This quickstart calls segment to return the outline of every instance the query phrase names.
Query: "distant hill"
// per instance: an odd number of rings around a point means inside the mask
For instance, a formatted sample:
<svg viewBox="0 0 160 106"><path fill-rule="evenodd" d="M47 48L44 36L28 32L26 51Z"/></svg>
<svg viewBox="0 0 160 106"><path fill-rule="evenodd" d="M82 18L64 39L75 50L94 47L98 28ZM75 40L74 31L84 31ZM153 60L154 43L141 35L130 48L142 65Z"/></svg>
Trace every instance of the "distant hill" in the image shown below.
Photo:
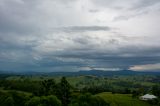
<svg viewBox="0 0 160 106"><path fill-rule="evenodd" d="M114 71L110 71L94 70L88 70L90 71L80 70L82 71L74 72L31 72L33 71L26 72L28 71L24 72L14 72L16 73L12 72L6 72L6 73L3 71L4 72L0 72L0 74L15 74L26 75L44 75L59 76L72 76L87 75L102 76L107 76L122 75L127 75L125 76L130 75L160 75L160 72L141 72L129 70Z"/></svg>
<svg viewBox="0 0 160 106"><path fill-rule="evenodd" d="M102 76L107 76L122 75L160 75L160 72L141 72L128 70L114 71L109 71L95 70L86 71L80 70L82 71L74 72L54 72L50 73L50 75L54 75L67 76L74 76L83 75L87 75Z"/></svg>

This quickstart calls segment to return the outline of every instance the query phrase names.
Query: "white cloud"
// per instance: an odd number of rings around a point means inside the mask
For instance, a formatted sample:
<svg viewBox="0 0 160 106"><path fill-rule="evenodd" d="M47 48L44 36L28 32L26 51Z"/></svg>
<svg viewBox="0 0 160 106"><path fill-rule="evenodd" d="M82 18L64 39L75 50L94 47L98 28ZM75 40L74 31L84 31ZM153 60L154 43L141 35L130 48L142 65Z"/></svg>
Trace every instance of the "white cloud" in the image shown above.
<svg viewBox="0 0 160 106"><path fill-rule="evenodd" d="M160 63L155 63L157 64L149 64L141 65L137 65L130 67L131 70L140 71L159 71L160 69Z"/></svg>

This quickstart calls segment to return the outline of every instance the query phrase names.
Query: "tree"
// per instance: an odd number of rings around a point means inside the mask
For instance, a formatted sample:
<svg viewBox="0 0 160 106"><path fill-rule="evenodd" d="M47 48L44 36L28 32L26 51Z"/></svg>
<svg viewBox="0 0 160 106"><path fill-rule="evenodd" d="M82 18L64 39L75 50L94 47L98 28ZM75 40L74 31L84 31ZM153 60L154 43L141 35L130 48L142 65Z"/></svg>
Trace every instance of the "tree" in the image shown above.
<svg viewBox="0 0 160 106"><path fill-rule="evenodd" d="M69 83L68 82L65 77L62 77L60 83L59 82L58 87L57 96L61 99L63 106L67 106L70 100L71 94L71 87Z"/></svg>
<svg viewBox="0 0 160 106"><path fill-rule="evenodd" d="M152 93L157 96L160 97L160 86L156 85L152 87Z"/></svg>
<svg viewBox="0 0 160 106"><path fill-rule="evenodd" d="M41 103L45 106L61 106L61 101L59 99L58 100L56 96L51 95L49 96L42 96L41 99Z"/></svg>
<svg viewBox="0 0 160 106"><path fill-rule="evenodd" d="M56 94L56 87L57 87L54 79L47 79L49 80L45 80L41 82L41 85L39 91L34 93L35 95L40 96L54 95Z"/></svg>
<svg viewBox="0 0 160 106"><path fill-rule="evenodd" d="M28 100L29 100L30 97L23 93L20 93L16 91L11 91L7 93L11 94L16 106L24 106L25 102Z"/></svg>
<svg viewBox="0 0 160 106"><path fill-rule="evenodd" d="M134 98L138 96L139 96L139 92L137 90L133 90L132 93L132 98Z"/></svg>
<svg viewBox="0 0 160 106"><path fill-rule="evenodd" d="M80 94L76 99L76 97L72 99L72 100L69 106L109 106L110 104L106 102L101 98L98 96L94 96L89 93L84 93L86 94Z"/></svg>
<svg viewBox="0 0 160 106"><path fill-rule="evenodd" d="M35 97L31 98L28 102L26 102L25 106L37 106L41 104L40 99L40 97Z"/></svg>
<svg viewBox="0 0 160 106"><path fill-rule="evenodd" d="M0 106L14 106L14 101L12 97L12 96L0 93Z"/></svg>
<svg viewBox="0 0 160 106"><path fill-rule="evenodd" d="M51 96L46 96L36 97L36 96L30 99L26 104L26 106L61 106L61 101L59 99L58 100L56 96L50 95Z"/></svg>
<svg viewBox="0 0 160 106"><path fill-rule="evenodd" d="M131 92L132 91L128 88L125 88L124 90L124 94L130 94Z"/></svg>

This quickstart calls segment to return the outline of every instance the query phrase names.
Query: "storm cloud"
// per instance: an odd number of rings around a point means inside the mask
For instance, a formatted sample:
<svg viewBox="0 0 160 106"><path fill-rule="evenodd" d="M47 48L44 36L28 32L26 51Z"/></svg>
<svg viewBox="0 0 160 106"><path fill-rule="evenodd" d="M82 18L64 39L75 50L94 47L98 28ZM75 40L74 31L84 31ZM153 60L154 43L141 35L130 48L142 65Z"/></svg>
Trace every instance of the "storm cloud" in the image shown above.
<svg viewBox="0 0 160 106"><path fill-rule="evenodd" d="M131 69L137 71L159 71L160 67L160 31L158 22L160 22L160 4L159 0L123 0L125 1L117 0L67 0L44 0L46 1L38 0L0 0L0 5L0 70L9 71L75 71L93 69L113 70ZM144 68L149 67L151 68Z"/></svg>

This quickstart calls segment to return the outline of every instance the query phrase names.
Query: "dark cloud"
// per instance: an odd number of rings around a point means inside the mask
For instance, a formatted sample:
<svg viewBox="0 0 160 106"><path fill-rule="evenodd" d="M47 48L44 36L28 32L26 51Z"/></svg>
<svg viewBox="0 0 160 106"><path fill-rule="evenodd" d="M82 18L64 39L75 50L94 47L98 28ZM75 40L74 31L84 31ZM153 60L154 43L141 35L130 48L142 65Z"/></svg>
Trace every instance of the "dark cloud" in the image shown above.
<svg viewBox="0 0 160 106"><path fill-rule="evenodd" d="M146 8L154 5L160 3L160 1L158 0L138 0L132 1L126 0L120 1L122 0L111 0L113 1L107 0L93 0L93 4L94 3L98 5L103 6L107 8L120 9L133 9L134 10Z"/></svg>
<svg viewBox="0 0 160 106"><path fill-rule="evenodd" d="M158 0L140 0L134 4L132 5L134 6L129 9L137 10L141 10L141 9L150 7L159 3L160 3L160 1Z"/></svg>
<svg viewBox="0 0 160 106"><path fill-rule="evenodd" d="M121 15L114 18L113 21L118 21L125 20L123 21L127 20L138 17L138 16L142 16L142 15L150 13L147 11L140 11L140 12L133 14Z"/></svg>
<svg viewBox="0 0 160 106"><path fill-rule="evenodd" d="M110 27L106 26L70 26L66 27L54 28L53 30L63 31L66 32L82 32L95 31L109 31L112 29Z"/></svg>
<svg viewBox="0 0 160 106"><path fill-rule="evenodd" d="M89 12L94 13L99 12L99 10L97 9L90 9Z"/></svg>
<svg viewBox="0 0 160 106"><path fill-rule="evenodd" d="M158 13L149 21L147 20L137 25L133 24L139 22L136 19L131 23L125 21L119 24L116 20L127 20L131 18L146 14L150 15L148 11L154 11L154 9L158 7L159 0L138 0L134 1L124 0L92 0L88 1L74 0L44 0L46 1L38 0L1 0L0 3L0 70L27 71L77 71L84 67L103 68L128 69L137 65L152 64L157 64L151 66L153 67L159 65L160 61L159 39L158 24ZM145 23L150 24L148 30ZM99 19L102 23L95 21ZM149 33L149 31L157 32L155 33ZM156 24L155 24L151 21L156 21Z"/></svg>

